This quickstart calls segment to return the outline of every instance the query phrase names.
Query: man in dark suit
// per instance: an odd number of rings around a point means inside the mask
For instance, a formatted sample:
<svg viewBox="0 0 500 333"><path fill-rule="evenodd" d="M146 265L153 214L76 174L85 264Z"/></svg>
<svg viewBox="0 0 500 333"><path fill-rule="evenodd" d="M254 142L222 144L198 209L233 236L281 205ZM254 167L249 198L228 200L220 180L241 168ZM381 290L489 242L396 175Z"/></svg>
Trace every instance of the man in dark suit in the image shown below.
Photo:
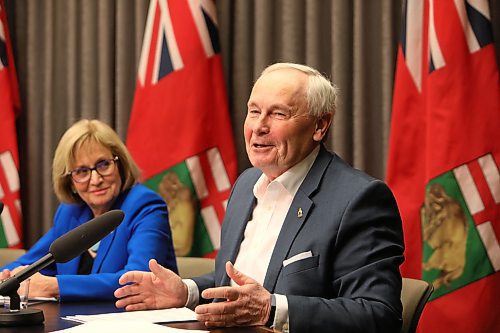
<svg viewBox="0 0 500 333"><path fill-rule="evenodd" d="M336 88L316 70L302 65L279 63L265 69L255 84L248 102L248 112L244 127L246 150L253 167L242 174L233 187L222 228L221 245L216 261L215 272L190 280L182 280L173 273L157 264L155 260L150 261L151 272L128 272L121 277L120 284L131 283L115 291L118 306L129 310L152 309L187 306L195 309L197 319L209 326L268 325L280 330L294 332L400 332L402 307L400 302L401 282L399 267L403 260L403 241L400 215L391 191L384 183L350 167L336 155L329 153L321 143L331 125L335 110Z"/></svg>

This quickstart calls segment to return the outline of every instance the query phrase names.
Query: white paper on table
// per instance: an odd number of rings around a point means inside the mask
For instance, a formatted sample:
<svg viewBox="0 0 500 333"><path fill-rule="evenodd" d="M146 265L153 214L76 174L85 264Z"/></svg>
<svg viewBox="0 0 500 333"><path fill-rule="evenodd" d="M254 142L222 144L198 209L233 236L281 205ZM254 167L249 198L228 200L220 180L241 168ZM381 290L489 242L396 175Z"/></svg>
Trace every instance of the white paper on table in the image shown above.
<svg viewBox="0 0 500 333"><path fill-rule="evenodd" d="M184 307L185 308L176 308L157 310L134 311L114 313L110 313L91 315L78 315L62 317L62 319L74 321L82 323L98 321L139 321L151 323L185 322L186 321L196 321L196 316L195 312L188 308Z"/></svg>
<svg viewBox="0 0 500 333"><path fill-rule="evenodd" d="M30 297L28 298L29 302L33 301L34 302L58 302L58 298L54 297Z"/></svg>
<svg viewBox="0 0 500 333"><path fill-rule="evenodd" d="M93 321L69 328L51 332L72 333L93 333L97 332L116 333L135 333L139 332L158 333L185 333L189 332L198 333L207 333L207 331L199 330L189 330L173 328L159 325L148 322L140 321Z"/></svg>

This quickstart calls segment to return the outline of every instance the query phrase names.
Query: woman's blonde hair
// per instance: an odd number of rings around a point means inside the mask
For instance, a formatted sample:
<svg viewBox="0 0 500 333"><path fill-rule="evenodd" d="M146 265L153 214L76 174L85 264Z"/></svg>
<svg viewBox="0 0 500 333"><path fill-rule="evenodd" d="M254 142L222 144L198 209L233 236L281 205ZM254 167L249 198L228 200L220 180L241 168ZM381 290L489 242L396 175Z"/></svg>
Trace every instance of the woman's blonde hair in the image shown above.
<svg viewBox="0 0 500 333"><path fill-rule="evenodd" d="M52 176L54 191L60 201L66 203L79 203L83 202L78 194L74 193L72 186L72 180L68 173L75 164L76 152L83 146L91 142L97 143L110 150L113 155L118 157L117 163L122 183L121 191L127 190L138 181L140 174L139 169L128 151L126 147L117 134L111 127L98 120L82 119L71 126L62 136L55 151L52 168Z"/></svg>

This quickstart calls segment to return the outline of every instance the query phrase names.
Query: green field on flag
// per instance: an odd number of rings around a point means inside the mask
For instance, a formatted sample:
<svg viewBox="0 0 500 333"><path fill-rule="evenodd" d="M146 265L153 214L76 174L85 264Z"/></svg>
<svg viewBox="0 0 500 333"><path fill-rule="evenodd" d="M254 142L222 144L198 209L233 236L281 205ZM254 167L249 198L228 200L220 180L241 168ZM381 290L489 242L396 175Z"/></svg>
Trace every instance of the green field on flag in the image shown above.
<svg viewBox="0 0 500 333"><path fill-rule="evenodd" d="M7 248L8 246L8 245L4 229L3 228L3 222L0 216L0 248Z"/></svg>
<svg viewBox="0 0 500 333"><path fill-rule="evenodd" d="M201 257L208 253L212 252L214 249L206 229L205 224L199 210L198 206L197 209L193 240L193 244L190 252L187 256L197 257ZM199 206L199 202L189 171L185 162L182 162L150 178L143 183L157 193L159 184L163 178L168 173L175 172L182 183L191 190L193 197Z"/></svg>
<svg viewBox="0 0 500 333"><path fill-rule="evenodd" d="M464 198L453 173L451 171L445 173L440 176L433 179L428 183L427 187L437 183L443 187L448 195L454 199L462 208L466 218L467 224L467 236L466 245L465 266L462 275L447 286L443 285L435 290L431 296L430 300L435 299L467 285L484 277L494 273L494 271L485 249L477 231L473 218L468 209ZM422 278L431 283L440 276L441 271L437 269L432 269L427 271L422 270ZM427 262L434 251L425 240L423 243L423 263Z"/></svg>

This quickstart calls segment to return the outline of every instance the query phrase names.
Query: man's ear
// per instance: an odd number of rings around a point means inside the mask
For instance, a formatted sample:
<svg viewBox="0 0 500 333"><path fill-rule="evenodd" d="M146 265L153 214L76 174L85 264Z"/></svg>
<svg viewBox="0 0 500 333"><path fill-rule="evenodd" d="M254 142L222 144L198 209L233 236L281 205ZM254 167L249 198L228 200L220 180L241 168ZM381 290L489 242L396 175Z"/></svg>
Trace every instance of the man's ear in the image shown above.
<svg viewBox="0 0 500 333"><path fill-rule="evenodd" d="M313 140L318 142L322 141L322 140L326 134L332 122L333 116L331 113L326 113L316 120L316 127L313 136Z"/></svg>

